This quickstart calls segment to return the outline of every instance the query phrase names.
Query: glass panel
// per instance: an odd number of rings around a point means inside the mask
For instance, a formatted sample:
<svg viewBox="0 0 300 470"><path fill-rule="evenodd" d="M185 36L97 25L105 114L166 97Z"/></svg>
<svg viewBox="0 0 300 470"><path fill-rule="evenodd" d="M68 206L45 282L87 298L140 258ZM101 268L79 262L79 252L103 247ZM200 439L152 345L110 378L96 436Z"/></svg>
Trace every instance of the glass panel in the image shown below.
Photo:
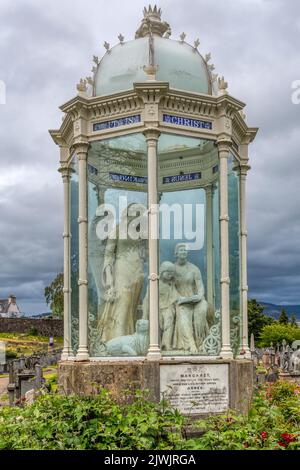
<svg viewBox="0 0 300 470"><path fill-rule="evenodd" d="M77 156L74 156L70 165L73 171L71 172L70 189L70 230L71 234L70 245L71 254L70 258L71 282L71 344L74 354L77 352L79 339L79 291L78 287L79 271L79 258L78 249L79 245L78 222L78 163Z"/></svg>
<svg viewBox="0 0 300 470"><path fill-rule="evenodd" d="M133 88L133 83L147 80L143 67L149 63L149 41L147 37L114 46L109 54L105 54L101 60L95 80L95 91L96 95L104 95L129 90Z"/></svg>
<svg viewBox="0 0 300 470"><path fill-rule="evenodd" d="M158 65L157 76L157 80L170 82L170 88L180 89L193 92L206 94L211 92L210 88L207 67L201 55L189 44L165 38L154 36L154 63ZM110 51L104 55L100 62L95 80L95 92L96 96L114 93L132 89L135 82L144 82L147 78L143 67L149 64L149 38L145 37L114 46Z"/></svg>
<svg viewBox="0 0 300 470"><path fill-rule="evenodd" d="M219 255L218 233L215 229L215 222L219 217L219 209L216 203L215 189L218 177L218 153L214 142L167 134L160 135L158 148L159 160L159 172L158 177L160 208L160 269L159 292L160 332L162 354L167 355L215 355L219 352L220 340L220 316L218 310L219 288L216 284L220 279L213 273L220 260L215 260Z"/></svg>
<svg viewBox="0 0 300 470"><path fill-rule="evenodd" d="M88 242L89 316L89 347L91 356L140 356L147 354L149 339L149 321L143 318L142 302L146 295L148 271L147 256L147 219L146 215L147 205L147 151L146 142L142 133L92 143L88 158L88 217L89 223Z"/></svg>
<svg viewBox="0 0 300 470"><path fill-rule="evenodd" d="M163 38L159 37L154 37L154 57L155 63L159 65L157 72L157 80L166 81L170 81L170 87L183 90L200 93L210 93L207 68L200 54L189 44Z"/></svg>
<svg viewBox="0 0 300 470"><path fill-rule="evenodd" d="M238 163L234 157L230 155L228 169L228 193L229 215L229 265L230 287L230 307L231 329L231 345L235 355L239 353L240 341L241 312L240 305L240 242L239 203L239 186Z"/></svg>

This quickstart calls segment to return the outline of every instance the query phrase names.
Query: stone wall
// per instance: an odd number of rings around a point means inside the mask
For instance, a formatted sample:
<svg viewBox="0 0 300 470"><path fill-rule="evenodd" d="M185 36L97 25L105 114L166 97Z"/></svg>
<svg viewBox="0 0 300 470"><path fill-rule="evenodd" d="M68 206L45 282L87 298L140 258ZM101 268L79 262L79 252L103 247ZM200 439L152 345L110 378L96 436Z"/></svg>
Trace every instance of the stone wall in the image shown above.
<svg viewBox="0 0 300 470"><path fill-rule="evenodd" d="M29 333L33 329L37 330L38 335L47 336L63 336L63 320L59 319L45 319L23 318L0 318L0 333Z"/></svg>

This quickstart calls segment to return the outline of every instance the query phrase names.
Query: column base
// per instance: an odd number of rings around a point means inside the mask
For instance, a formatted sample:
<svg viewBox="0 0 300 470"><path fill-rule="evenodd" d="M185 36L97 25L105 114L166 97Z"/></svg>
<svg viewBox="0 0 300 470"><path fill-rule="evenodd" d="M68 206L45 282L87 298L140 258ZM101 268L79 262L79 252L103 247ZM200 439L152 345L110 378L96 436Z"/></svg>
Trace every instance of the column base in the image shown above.
<svg viewBox="0 0 300 470"><path fill-rule="evenodd" d="M244 347L242 347L240 352L238 356L236 357L239 359L248 359L248 360L252 358L251 353L251 352L248 346Z"/></svg>
<svg viewBox="0 0 300 470"><path fill-rule="evenodd" d="M68 346L67 346L63 348L61 356L61 359L62 361L71 360L69 359L74 360L75 358L73 350Z"/></svg>
<svg viewBox="0 0 300 470"><path fill-rule="evenodd" d="M69 355L68 351L64 350L63 349L61 356L61 361L65 361L69 359Z"/></svg>
<svg viewBox="0 0 300 470"><path fill-rule="evenodd" d="M147 354L147 359L150 360L160 360L162 358L161 351L159 347L150 347Z"/></svg>
<svg viewBox="0 0 300 470"><path fill-rule="evenodd" d="M220 357L226 359L233 359L233 352L230 346L223 346L221 349L220 353Z"/></svg>
<svg viewBox="0 0 300 470"><path fill-rule="evenodd" d="M89 360L89 353L87 349L88 348L79 348L76 357L76 361L85 361Z"/></svg>

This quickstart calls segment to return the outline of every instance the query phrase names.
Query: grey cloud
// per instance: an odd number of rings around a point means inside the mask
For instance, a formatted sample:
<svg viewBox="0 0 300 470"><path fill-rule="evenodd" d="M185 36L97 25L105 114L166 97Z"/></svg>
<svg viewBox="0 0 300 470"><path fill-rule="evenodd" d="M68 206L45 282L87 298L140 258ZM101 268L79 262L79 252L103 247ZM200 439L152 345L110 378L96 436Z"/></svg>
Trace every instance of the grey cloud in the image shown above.
<svg viewBox="0 0 300 470"><path fill-rule="evenodd" d="M7 87L7 104L0 107L0 174L11 180L11 184L0 190L0 296L6 295L10 290L15 291L23 310L46 311L43 301L43 288L62 267L62 184L56 169L58 165L58 151L46 131L59 126L62 117L57 107L75 94L75 85L80 78L90 74L93 53L101 57L104 51L102 42L117 43L117 36L121 31L127 40L132 38L141 18L143 5L150 2L135 0L125 3L120 0L89 0L85 2L70 0L20 0L16 2L1 0L0 31L0 79L5 80ZM248 124L261 127L257 139L250 149L250 163L252 167L248 180L249 286L251 294L264 301L300 303L299 290L300 251L299 246L299 127L300 107L291 103L291 82L300 78L300 61L298 48L300 31L300 3L292 0L232 0L203 3L196 0L160 0L159 4L163 10L163 18L171 24L174 39L184 30L190 43L198 36L201 42L200 51L204 53L211 51L216 70L228 80L230 93L247 103L246 111ZM16 182L13 176L18 170L25 178ZM28 179L33 171L34 180Z"/></svg>

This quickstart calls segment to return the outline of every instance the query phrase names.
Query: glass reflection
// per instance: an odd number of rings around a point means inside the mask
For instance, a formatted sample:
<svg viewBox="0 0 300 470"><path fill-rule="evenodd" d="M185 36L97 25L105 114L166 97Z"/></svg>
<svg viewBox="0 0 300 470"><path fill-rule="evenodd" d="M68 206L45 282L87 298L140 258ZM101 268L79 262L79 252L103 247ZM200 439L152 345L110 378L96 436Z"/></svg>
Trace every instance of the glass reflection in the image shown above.
<svg viewBox="0 0 300 470"><path fill-rule="evenodd" d="M147 242L143 228L145 215L147 208L146 143L143 135L134 135L93 143L88 158L89 242L89 346L91 356L120 356L145 355L148 348L149 322L142 318L142 302L147 286Z"/></svg>
<svg viewBox="0 0 300 470"><path fill-rule="evenodd" d="M219 277L213 272L219 261L219 245L215 246L216 237L215 220L219 220L219 207L215 200L214 192L218 178L218 152L213 142L209 141L167 134L160 135L158 147L159 161L159 171L158 175L160 208L160 267L159 300L161 348L164 355L217 355L220 348L220 314L216 296L219 286L216 285Z"/></svg>

